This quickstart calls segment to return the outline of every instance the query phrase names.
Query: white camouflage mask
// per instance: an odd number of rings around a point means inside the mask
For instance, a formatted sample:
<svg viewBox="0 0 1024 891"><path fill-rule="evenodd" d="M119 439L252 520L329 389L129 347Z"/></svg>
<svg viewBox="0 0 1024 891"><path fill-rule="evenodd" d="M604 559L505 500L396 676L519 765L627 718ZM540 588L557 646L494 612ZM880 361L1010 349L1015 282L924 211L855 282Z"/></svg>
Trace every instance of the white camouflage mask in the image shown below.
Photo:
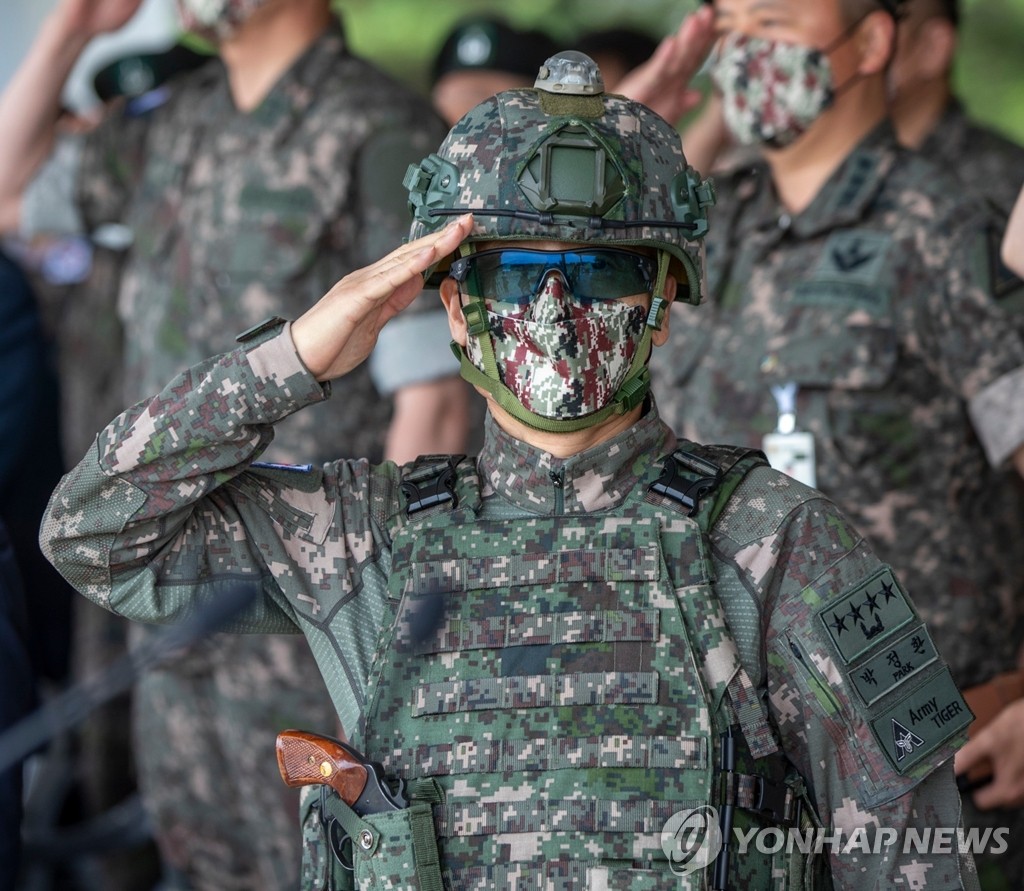
<svg viewBox="0 0 1024 891"><path fill-rule="evenodd" d="M266 4L269 0L177 0L178 14L184 29L200 36L219 41L231 37L237 30L257 9Z"/></svg>

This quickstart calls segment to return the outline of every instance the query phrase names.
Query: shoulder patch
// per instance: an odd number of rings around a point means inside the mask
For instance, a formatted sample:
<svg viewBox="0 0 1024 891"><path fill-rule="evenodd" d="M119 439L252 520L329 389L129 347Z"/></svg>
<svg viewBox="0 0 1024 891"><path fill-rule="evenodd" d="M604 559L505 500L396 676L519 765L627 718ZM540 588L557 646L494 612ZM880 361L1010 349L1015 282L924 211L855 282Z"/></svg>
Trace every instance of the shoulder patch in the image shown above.
<svg viewBox="0 0 1024 891"><path fill-rule="evenodd" d="M867 651L915 619L915 614L908 598L888 568L884 568L819 612L818 616L841 659L848 664Z"/></svg>
<svg viewBox="0 0 1024 891"><path fill-rule="evenodd" d="M921 627L916 627L869 659L851 673L850 678L853 686L866 704L870 705L884 696L905 681L913 677L938 659L938 653L927 631Z"/></svg>
<svg viewBox="0 0 1024 891"><path fill-rule="evenodd" d="M869 722L872 730L891 764L899 773L904 774L934 750L970 724L974 717L956 686L948 668L944 668Z"/></svg>

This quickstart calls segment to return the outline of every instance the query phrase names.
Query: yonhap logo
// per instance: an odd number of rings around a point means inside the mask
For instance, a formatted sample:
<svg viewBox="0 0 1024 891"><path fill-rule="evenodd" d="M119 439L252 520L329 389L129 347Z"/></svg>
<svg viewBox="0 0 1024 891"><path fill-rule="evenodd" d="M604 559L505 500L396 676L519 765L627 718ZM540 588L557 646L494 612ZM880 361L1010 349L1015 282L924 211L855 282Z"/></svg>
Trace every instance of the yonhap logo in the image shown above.
<svg viewBox="0 0 1024 891"><path fill-rule="evenodd" d="M678 876L686 876L706 867L715 860L722 848L723 842L717 809L710 806L702 806L694 809L681 811L672 815L666 823L661 833L661 844L673 873Z"/></svg>

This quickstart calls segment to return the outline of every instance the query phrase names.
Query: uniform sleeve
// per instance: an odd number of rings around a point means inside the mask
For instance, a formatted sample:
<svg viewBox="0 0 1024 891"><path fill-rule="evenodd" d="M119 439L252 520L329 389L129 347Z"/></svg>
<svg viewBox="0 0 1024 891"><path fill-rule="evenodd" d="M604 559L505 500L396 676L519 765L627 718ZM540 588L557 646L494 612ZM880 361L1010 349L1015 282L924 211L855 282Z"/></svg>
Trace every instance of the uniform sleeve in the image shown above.
<svg viewBox="0 0 1024 891"><path fill-rule="evenodd" d="M946 236L929 239L929 243L916 248L925 261L932 285L922 288L920 282L910 282L917 296L912 324L923 356L935 364L938 376L966 403L973 425L992 466L1001 466L1024 442L1024 344L1020 328L995 298L989 226L982 210L964 215L960 205L961 219L940 221L926 231Z"/></svg>
<svg viewBox="0 0 1024 891"><path fill-rule="evenodd" d="M244 347L201 364L180 375L158 395L127 410L102 431L84 460L62 480L50 501L40 536L44 553L76 588L95 602L129 618L149 622L175 621L231 585L252 584L262 593L232 631L296 631L296 605L315 588L324 560L302 562L303 553L315 552L345 523L358 530L356 548L362 560L371 549L364 536L369 522L366 462L340 462L324 472L315 469L252 465L273 437L273 424L305 405L325 399L324 390L300 363L286 325L246 343ZM346 539L339 533L330 558L337 590L353 589L360 563L345 552ZM348 495L345 509L338 503L337 492L344 487Z"/></svg>
<svg viewBox="0 0 1024 891"><path fill-rule="evenodd" d="M732 501L744 506L723 514L712 544L722 562L718 571L747 589L762 606L763 653L761 683L784 752L803 777L825 833L835 888L853 891L899 887L945 889L975 888L973 859L960 856L954 836L960 825L960 802L950 763L972 717L907 594L888 567L880 563L847 520L823 496L765 468L749 474ZM929 838L937 827L953 833L953 846L932 845Z"/></svg>

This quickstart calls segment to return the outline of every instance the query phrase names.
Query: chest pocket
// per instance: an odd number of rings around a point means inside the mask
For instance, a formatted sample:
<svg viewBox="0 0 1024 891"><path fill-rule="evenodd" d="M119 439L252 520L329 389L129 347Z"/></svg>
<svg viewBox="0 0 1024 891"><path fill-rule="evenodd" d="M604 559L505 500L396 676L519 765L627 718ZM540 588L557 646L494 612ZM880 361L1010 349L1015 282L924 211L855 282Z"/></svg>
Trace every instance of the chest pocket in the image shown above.
<svg viewBox="0 0 1024 891"><path fill-rule="evenodd" d="M213 274L215 282L222 291L259 281L268 286L287 282L306 271L317 257L328 226L328 212L309 185L275 187L257 179L251 179L234 195L225 195L219 208L212 204L206 209L212 220L213 241L203 263ZM228 213L236 219L217 219ZM218 239L217 232L225 233Z"/></svg>
<svg viewBox="0 0 1024 891"><path fill-rule="evenodd" d="M846 390L879 389L889 380L896 362L898 345L892 319L892 295L895 285L890 280L888 257L892 249L891 237L867 230L842 230L831 235L820 252L815 266L807 278L795 281L783 302L785 318L763 362L764 369L777 379L794 381L803 386Z"/></svg>
<svg viewBox="0 0 1024 891"><path fill-rule="evenodd" d="M819 485L827 491L846 484L843 468L853 472L880 461L904 462L903 451L913 452L918 448L906 401L892 384L902 356L892 303L895 287L887 258L892 246L887 236L853 230L832 235L808 278L795 284L785 298L785 314L760 364L766 385L793 383L797 385L797 425L814 433L819 450Z"/></svg>

